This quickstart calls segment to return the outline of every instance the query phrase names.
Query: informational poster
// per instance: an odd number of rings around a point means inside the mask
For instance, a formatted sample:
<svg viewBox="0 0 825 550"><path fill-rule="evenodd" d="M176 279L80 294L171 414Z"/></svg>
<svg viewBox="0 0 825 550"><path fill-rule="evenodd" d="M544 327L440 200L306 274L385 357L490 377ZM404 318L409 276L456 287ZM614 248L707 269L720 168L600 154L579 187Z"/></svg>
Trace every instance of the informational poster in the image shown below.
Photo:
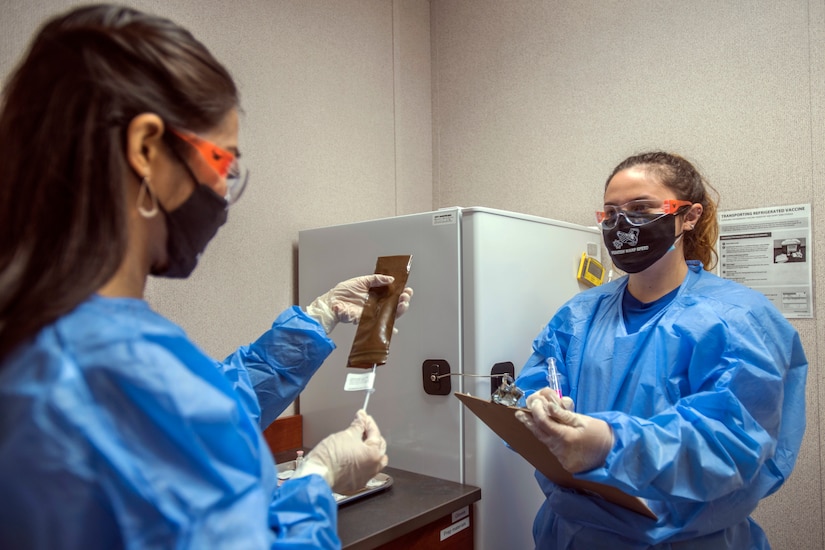
<svg viewBox="0 0 825 550"><path fill-rule="evenodd" d="M811 204L793 205L720 212L719 273L721 277L736 281L765 294L787 318L813 318L812 270L811 215Z"/></svg>

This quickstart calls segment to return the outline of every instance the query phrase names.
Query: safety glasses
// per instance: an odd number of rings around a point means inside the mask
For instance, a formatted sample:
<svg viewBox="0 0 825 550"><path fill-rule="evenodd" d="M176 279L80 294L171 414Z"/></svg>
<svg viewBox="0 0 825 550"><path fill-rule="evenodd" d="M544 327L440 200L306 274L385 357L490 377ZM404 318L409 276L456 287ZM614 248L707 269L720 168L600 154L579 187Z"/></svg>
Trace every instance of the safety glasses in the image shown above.
<svg viewBox="0 0 825 550"><path fill-rule="evenodd" d="M173 134L192 148L197 154L189 156L187 164L195 179L200 183L208 186L231 205L239 199L246 187L250 172L239 164L239 156L189 132L175 129L169 129Z"/></svg>
<svg viewBox="0 0 825 550"><path fill-rule="evenodd" d="M602 229L613 229L616 225L621 214L631 225L641 226L655 220L664 215L675 214L687 207L691 206L693 202L673 199L661 200L641 199L630 201L621 205L604 205L604 211L596 211L596 220Z"/></svg>

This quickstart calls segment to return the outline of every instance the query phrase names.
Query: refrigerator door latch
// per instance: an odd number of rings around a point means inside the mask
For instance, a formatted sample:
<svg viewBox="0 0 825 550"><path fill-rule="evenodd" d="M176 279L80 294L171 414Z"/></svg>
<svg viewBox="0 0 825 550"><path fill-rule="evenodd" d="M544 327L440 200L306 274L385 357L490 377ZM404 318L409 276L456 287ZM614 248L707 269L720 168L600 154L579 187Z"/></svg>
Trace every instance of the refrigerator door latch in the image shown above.
<svg viewBox="0 0 825 550"><path fill-rule="evenodd" d="M426 394L433 395L449 395L451 391L450 364L444 360L425 360L422 365L423 388Z"/></svg>
<svg viewBox="0 0 825 550"><path fill-rule="evenodd" d="M496 363L491 370L490 375L480 374L452 373L448 362L444 360L435 360L431 359L423 361L422 368L422 377L424 392L430 395L449 395L451 391L451 376L458 376L490 378L491 382L490 396L499 395L504 391L513 394L521 391L513 384L514 366L512 362ZM520 392L515 398L516 400L521 396Z"/></svg>

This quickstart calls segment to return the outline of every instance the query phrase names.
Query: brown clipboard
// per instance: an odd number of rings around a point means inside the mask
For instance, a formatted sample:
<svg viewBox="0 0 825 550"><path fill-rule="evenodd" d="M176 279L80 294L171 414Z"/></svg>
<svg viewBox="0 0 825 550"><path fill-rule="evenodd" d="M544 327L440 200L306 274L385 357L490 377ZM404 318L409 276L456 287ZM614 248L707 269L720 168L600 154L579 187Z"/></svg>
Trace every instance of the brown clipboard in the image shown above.
<svg viewBox="0 0 825 550"><path fill-rule="evenodd" d="M521 408L502 405L467 394L457 392L453 394L475 415L548 479L560 486L597 494L608 501L655 520L657 516L645 503L642 499L628 494L615 487L576 478L562 467L558 460L543 443L536 438L524 424L516 418L515 413Z"/></svg>

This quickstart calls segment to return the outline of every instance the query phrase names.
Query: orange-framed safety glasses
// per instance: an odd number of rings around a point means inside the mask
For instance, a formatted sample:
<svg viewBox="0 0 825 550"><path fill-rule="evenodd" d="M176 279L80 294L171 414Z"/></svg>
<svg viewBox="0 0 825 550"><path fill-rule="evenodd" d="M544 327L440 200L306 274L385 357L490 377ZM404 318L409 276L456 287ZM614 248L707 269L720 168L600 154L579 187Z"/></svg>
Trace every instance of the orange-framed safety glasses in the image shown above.
<svg viewBox="0 0 825 550"><path fill-rule="evenodd" d="M596 211L596 220L602 229L613 229L616 225L621 214L631 225L641 226L654 220L664 215L675 214L681 210L692 205L690 201L671 199L660 200L656 199L641 199L630 201L621 205L604 205L604 211Z"/></svg>
<svg viewBox="0 0 825 550"><path fill-rule="evenodd" d="M193 149L196 154L189 157L187 165L198 183L206 185L226 200L228 204L232 204L238 200L245 189L250 172L240 166L239 156L221 147L190 132L170 128L171 133L180 139Z"/></svg>

